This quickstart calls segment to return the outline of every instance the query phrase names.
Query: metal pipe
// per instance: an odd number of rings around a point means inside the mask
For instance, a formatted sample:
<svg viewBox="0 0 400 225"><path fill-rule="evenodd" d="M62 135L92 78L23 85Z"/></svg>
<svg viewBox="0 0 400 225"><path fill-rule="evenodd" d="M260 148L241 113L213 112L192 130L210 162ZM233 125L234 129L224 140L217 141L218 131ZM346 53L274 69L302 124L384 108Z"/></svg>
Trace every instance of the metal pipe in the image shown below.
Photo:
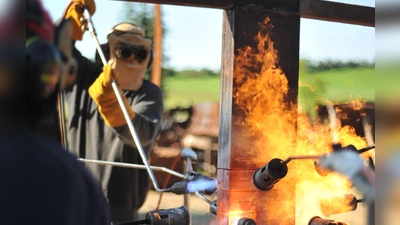
<svg viewBox="0 0 400 225"><path fill-rule="evenodd" d="M86 163L93 163L101 165L107 165L120 167L129 168L142 169L146 169L148 168L144 165L134 164L127 163L113 162L98 160L92 160L80 158L77 159L79 160ZM155 171L160 171L165 172L180 178L184 179L184 175L173 170L164 167L154 166L150 166L151 169ZM204 195L199 192L194 193L206 202L211 205L213 202L205 197ZM164 189L162 190L166 190L162 192L166 192L170 190L168 189Z"/></svg>
<svg viewBox="0 0 400 225"><path fill-rule="evenodd" d="M88 163L93 163L101 165L109 165L113 166L129 168L142 169L146 169L148 168L144 165L134 164L129 163L113 162L98 160L92 160L88 159L78 158L78 160ZM155 166L151 166L149 167L155 171L162 171L170 174L180 178L184 178L184 175L175 171L164 167Z"/></svg>
<svg viewBox="0 0 400 225"><path fill-rule="evenodd" d="M138 136L129 115L119 91L116 81L112 78L111 84L126 121L135 143L139 153L146 168L155 190L159 192L163 192L168 191L165 189L160 189L154 174L150 166L146 155L142 147ZM93 25L89 11L84 7L83 15L87 22L87 27L94 40L101 59L104 65L108 64L107 63L106 59L98 41L95 29Z"/></svg>
<svg viewBox="0 0 400 225"><path fill-rule="evenodd" d="M210 205L210 213L211 213L215 215L217 215L217 202L215 199Z"/></svg>
<svg viewBox="0 0 400 225"><path fill-rule="evenodd" d="M306 155L304 156L291 156L286 159L285 160L281 162L282 166L287 164L288 163L292 160L297 159L317 159L321 157L323 155ZM367 151L375 148L375 144L366 147L358 150L356 149L354 150L360 154Z"/></svg>
<svg viewBox="0 0 400 225"><path fill-rule="evenodd" d="M200 192L196 191L195 194L205 201L209 204L210 204L210 207L213 203L213 202L207 198L202 194Z"/></svg>
<svg viewBox="0 0 400 225"><path fill-rule="evenodd" d="M188 171L193 171L192 160L188 157L187 156L186 161L188 169Z"/></svg>
<svg viewBox="0 0 400 225"><path fill-rule="evenodd" d="M359 154L361 154L365 152L375 148L375 144L374 144L370 146L368 146L366 147L358 150Z"/></svg>
<svg viewBox="0 0 400 225"><path fill-rule="evenodd" d="M65 150L67 150L69 149L68 145L67 132L65 124L66 122L65 113L65 109L64 105L65 101L65 97L63 91L60 91L59 94L59 111L61 123L61 129L63 142L62 143Z"/></svg>
<svg viewBox="0 0 400 225"><path fill-rule="evenodd" d="M304 156L291 156L289 157L285 160L281 162L282 166L285 165L291 161L291 160L296 159L317 159L321 157L321 155L306 155Z"/></svg>

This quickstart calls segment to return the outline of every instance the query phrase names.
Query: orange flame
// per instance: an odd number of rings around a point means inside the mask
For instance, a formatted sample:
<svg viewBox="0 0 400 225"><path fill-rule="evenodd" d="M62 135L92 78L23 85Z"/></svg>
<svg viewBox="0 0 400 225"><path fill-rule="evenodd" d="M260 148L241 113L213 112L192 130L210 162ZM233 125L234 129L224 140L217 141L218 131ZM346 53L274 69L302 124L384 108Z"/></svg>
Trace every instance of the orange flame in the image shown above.
<svg viewBox="0 0 400 225"><path fill-rule="evenodd" d="M244 134L250 137L257 137L253 147L258 150L256 163L262 164L274 158L284 159L294 155L313 155L326 153L332 151L332 128L329 124L317 123L311 123L307 115L298 113L297 105L289 103L286 99L289 88L287 79L281 68L277 67L278 57L273 43L270 38L270 32L273 26L267 17L255 38L258 44L256 48L246 47L240 50L235 60L235 102L243 112L246 120L239 122L240 126L245 130ZM298 173L296 184L296 224L307 224L309 219L313 216L322 214L319 208L319 199L329 195L346 194L353 191L345 178L335 174L331 174L326 177L320 177L316 172L312 161L303 160L295 163L289 163L289 173ZM356 135L354 128L347 126L341 127L340 121L335 118L336 122L337 141L343 146L353 144L357 149L367 146L365 139ZM249 157L253 157L255 153L249 152ZM239 209L246 212L250 209ZM294 164L297 170L292 170ZM354 106L360 106L356 102ZM284 220L281 224L286 224Z"/></svg>

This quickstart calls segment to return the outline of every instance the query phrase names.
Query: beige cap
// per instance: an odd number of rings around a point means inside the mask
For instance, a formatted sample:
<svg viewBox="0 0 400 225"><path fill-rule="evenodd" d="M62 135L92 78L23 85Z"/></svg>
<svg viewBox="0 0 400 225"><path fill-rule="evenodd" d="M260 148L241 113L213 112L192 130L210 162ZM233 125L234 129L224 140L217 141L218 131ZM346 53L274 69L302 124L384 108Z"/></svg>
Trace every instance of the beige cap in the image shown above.
<svg viewBox="0 0 400 225"><path fill-rule="evenodd" d="M143 29L134 24L127 22L123 22L114 26L109 32L107 36L114 34L117 36L122 35L120 34L128 33L140 35L143 37L145 36L145 33Z"/></svg>

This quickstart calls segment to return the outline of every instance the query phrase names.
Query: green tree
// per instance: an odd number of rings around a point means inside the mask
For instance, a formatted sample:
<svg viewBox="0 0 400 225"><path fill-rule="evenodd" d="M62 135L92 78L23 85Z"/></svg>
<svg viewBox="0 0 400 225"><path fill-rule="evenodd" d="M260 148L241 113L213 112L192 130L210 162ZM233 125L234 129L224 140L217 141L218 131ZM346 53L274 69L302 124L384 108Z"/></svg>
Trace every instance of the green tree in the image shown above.
<svg viewBox="0 0 400 225"><path fill-rule="evenodd" d="M124 21L133 23L141 27L145 30L145 36L151 38L152 40L154 35L153 20L153 6L149 4L143 3L142 3L125 2L123 7L122 10L121 17L120 19Z"/></svg>
<svg viewBox="0 0 400 225"><path fill-rule="evenodd" d="M120 20L133 23L141 27L145 30L145 36L149 38L154 42L154 13L153 8L154 10L154 4L143 3L125 2L123 6ZM164 66L168 61L168 57L165 53L165 49L163 52L162 57ZM162 30L163 37L165 37L167 30L165 23L162 23Z"/></svg>

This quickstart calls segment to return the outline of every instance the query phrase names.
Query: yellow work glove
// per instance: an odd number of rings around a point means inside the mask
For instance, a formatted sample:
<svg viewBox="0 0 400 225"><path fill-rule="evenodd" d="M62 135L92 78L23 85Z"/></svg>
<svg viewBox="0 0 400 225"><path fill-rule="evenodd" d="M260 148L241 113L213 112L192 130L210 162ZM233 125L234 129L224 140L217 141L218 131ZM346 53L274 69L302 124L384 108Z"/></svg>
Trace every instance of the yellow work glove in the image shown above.
<svg viewBox="0 0 400 225"><path fill-rule="evenodd" d="M71 35L73 40L82 40L83 34L85 30L83 29L84 25L83 21L83 7L86 7L91 15L95 14L96 7L94 1L95 0L71 0L64 13L63 18L66 19L70 19L72 23L72 33Z"/></svg>
<svg viewBox="0 0 400 225"><path fill-rule="evenodd" d="M88 91L93 100L97 103L98 109L104 120L106 124L112 127L118 127L127 124L121 108L119 104L114 91L111 85L113 75L111 65L108 64L103 67L103 71L91 86L90 86ZM128 112L130 119L134 119L135 115L129 103L119 87L118 82L117 76L113 76L118 86L119 92L124 102L124 104Z"/></svg>

